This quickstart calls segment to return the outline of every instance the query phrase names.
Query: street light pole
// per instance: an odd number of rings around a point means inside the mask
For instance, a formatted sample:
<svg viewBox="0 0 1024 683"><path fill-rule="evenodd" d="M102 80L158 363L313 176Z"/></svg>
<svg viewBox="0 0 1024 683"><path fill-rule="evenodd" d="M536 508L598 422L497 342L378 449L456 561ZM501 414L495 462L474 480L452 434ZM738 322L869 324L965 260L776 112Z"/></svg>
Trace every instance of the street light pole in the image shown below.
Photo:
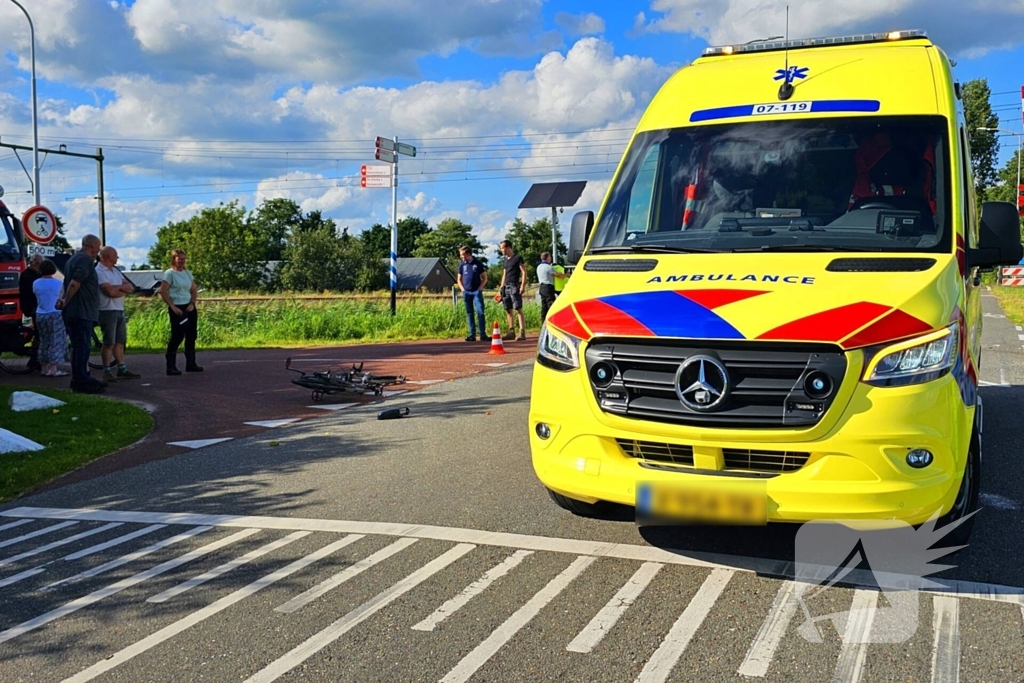
<svg viewBox="0 0 1024 683"><path fill-rule="evenodd" d="M977 130L989 132L996 132L1014 136L1018 139L1017 172L1017 181L1014 190L1015 204L1020 211L1021 207L1020 203L1021 189L1021 158L1024 151L1024 134L999 128L981 127Z"/></svg>
<svg viewBox="0 0 1024 683"><path fill-rule="evenodd" d="M18 0L11 0L25 15L29 23L30 33L31 79L32 118L33 138L33 187L34 205L40 205L40 175L38 149L39 149L38 136L37 104L36 85L35 54L34 27L31 17L27 11Z"/></svg>

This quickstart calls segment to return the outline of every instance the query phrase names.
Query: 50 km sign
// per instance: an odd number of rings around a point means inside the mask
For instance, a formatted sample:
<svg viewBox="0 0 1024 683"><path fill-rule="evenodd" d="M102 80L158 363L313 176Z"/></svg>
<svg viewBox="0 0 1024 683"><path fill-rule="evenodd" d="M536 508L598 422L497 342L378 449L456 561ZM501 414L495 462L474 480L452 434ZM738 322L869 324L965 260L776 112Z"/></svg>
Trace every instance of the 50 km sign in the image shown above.
<svg viewBox="0 0 1024 683"><path fill-rule="evenodd" d="M53 241L57 233L57 222L52 212L45 206L38 205L30 208L23 214L22 223L26 237L39 244L47 244Z"/></svg>

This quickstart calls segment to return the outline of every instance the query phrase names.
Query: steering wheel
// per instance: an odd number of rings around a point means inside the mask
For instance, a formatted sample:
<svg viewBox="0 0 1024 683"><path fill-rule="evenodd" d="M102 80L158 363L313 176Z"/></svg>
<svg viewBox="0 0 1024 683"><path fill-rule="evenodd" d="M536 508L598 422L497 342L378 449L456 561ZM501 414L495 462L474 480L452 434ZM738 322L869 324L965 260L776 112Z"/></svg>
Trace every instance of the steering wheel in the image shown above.
<svg viewBox="0 0 1024 683"><path fill-rule="evenodd" d="M854 208L857 210L868 209L890 210L894 208L891 204L884 202L870 202Z"/></svg>

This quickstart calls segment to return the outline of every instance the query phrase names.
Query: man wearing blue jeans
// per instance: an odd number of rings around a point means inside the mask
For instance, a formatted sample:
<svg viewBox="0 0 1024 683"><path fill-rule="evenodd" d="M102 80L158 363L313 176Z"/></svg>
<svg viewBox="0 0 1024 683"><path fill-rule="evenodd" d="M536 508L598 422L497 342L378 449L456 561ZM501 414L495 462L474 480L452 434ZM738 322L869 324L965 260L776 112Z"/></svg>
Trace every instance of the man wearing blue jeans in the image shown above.
<svg viewBox="0 0 1024 683"><path fill-rule="evenodd" d="M92 328L99 319L100 291L98 278L95 268L95 261L100 249L100 238L90 234L83 237L81 250L70 258L65 267L65 284L62 297L55 306L63 311L65 326L71 341L71 389L80 393L101 393L108 385L97 380L89 373L88 360L90 352Z"/></svg>
<svg viewBox="0 0 1024 683"><path fill-rule="evenodd" d="M457 282L462 292L467 315L469 334L465 341L469 342L476 341L476 323L479 323L479 339L484 342L488 339L486 328L485 312L483 296L483 290L487 280L486 268L483 263L474 257L471 250L468 246L464 246L460 248L460 260ZM476 321L474 317L474 308L476 315Z"/></svg>

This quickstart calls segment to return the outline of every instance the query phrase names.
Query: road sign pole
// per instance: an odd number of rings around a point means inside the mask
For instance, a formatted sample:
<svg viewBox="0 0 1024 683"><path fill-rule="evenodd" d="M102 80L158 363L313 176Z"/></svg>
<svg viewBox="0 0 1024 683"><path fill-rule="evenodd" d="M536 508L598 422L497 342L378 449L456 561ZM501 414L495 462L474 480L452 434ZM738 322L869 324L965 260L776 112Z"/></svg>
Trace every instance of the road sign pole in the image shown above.
<svg viewBox="0 0 1024 683"><path fill-rule="evenodd" d="M398 156L396 153L394 162L392 165L392 221L391 244L390 274L391 292L391 314L393 317L396 313L397 269L398 234L397 217L398 162ZM397 150L398 139L395 135L394 142Z"/></svg>

